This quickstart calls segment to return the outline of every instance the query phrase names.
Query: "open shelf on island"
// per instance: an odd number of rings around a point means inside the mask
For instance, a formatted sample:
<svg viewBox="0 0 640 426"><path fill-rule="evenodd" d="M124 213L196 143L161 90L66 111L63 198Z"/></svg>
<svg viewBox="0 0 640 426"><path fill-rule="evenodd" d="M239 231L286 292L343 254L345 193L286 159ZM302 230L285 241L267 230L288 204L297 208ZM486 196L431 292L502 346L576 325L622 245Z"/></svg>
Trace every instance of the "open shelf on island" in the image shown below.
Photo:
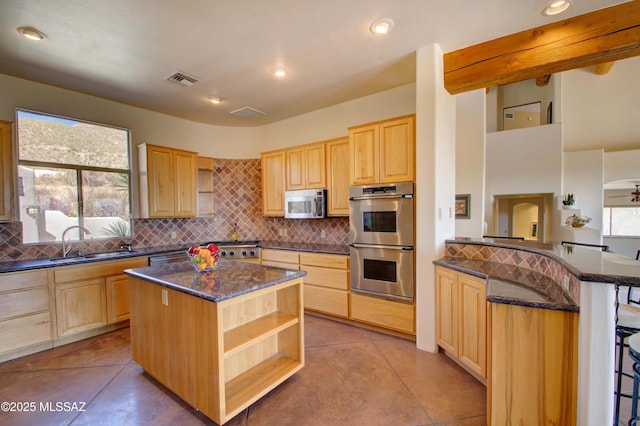
<svg viewBox="0 0 640 426"><path fill-rule="evenodd" d="M298 323L298 317L280 312L274 312L242 325L224 333L224 348L225 358L247 347L252 345L256 342L278 333L283 330Z"/></svg>

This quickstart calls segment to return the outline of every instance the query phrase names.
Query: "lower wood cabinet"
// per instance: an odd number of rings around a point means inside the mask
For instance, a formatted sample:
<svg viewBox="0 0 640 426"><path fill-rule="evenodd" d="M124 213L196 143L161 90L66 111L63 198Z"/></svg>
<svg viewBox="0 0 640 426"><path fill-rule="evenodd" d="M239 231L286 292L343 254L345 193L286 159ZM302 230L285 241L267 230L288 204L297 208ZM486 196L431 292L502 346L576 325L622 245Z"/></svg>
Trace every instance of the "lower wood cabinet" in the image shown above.
<svg viewBox="0 0 640 426"><path fill-rule="evenodd" d="M349 316L349 256L341 255L303 252L299 254L300 260L300 269L308 273L304 278L304 308L311 310L346 318Z"/></svg>
<svg viewBox="0 0 640 426"><path fill-rule="evenodd" d="M146 257L125 259L114 260L55 268L53 272L55 287L56 313L56 337L63 338L89 332L129 319L129 304L128 277L122 273L126 269L148 266L148 261Z"/></svg>
<svg viewBox="0 0 640 426"><path fill-rule="evenodd" d="M406 333L415 335L415 308L414 304L394 301L352 293L351 296L351 318L360 321L382 327Z"/></svg>
<svg viewBox="0 0 640 426"><path fill-rule="evenodd" d="M30 271L0 274L0 362L52 347L52 340L51 297L47 271L43 270Z"/></svg>
<svg viewBox="0 0 640 426"><path fill-rule="evenodd" d="M578 334L579 313L496 303L490 303L490 372L488 382L488 424L497 426L522 424L531 425L576 425L577 400Z"/></svg>
<svg viewBox="0 0 640 426"><path fill-rule="evenodd" d="M436 283L437 343L446 353L473 374L482 379L487 379L487 324L486 301L486 280L455 271L440 267L436 267Z"/></svg>

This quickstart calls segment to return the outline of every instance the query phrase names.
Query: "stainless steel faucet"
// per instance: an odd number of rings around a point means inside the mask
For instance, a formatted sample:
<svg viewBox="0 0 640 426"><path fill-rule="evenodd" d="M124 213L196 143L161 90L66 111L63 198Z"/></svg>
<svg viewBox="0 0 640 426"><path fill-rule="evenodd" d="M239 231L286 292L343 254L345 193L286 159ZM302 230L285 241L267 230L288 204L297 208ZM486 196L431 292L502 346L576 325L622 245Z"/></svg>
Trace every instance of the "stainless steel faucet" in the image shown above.
<svg viewBox="0 0 640 426"><path fill-rule="evenodd" d="M67 256L71 250L70 244L67 248L67 244L66 235L69 230L77 228L78 229L85 234L91 234L91 231L85 227L78 225L74 225L65 229L62 234L63 253L63 257L67 257ZM81 237L82 239L82 235L81 233Z"/></svg>

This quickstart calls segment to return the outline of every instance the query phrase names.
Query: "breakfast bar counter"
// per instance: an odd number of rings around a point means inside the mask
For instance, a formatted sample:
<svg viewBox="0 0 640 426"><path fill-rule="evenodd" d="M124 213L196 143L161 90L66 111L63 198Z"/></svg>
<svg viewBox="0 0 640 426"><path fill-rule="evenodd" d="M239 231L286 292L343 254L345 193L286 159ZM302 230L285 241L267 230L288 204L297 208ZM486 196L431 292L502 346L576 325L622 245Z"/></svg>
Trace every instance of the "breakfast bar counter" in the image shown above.
<svg viewBox="0 0 640 426"><path fill-rule="evenodd" d="M302 277L307 274L303 271L290 270L222 259L215 270L209 273L197 273L189 261L125 270L129 277L130 295L132 359L149 374L189 404L220 425L225 423L304 367L304 339Z"/></svg>

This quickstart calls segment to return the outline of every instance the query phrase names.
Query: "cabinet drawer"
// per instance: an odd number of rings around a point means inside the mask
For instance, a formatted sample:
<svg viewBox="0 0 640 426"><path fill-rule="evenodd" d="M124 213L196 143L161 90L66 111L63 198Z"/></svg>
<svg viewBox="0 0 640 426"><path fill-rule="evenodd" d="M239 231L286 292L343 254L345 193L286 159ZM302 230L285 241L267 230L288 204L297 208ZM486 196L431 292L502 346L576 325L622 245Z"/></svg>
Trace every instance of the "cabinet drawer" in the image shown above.
<svg viewBox="0 0 640 426"><path fill-rule="evenodd" d="M328 288L316 287L305 283L304 288L304 305L305 309L310 309L337 316L348 317L348 300L349 296L347 291Z"/></svg>
<svg viewBox="0 0 640 426"><path fill-rule="evenodd" d="M4 321L0 321L0 352L3 352L51 340L51 324L50 315L47 311L42 313L20 317Z"/></svg>
<svg viewBox="0 0 640 426"><path fill-rule="evenodd" d="M306 271L308 275L303 278L304 284L310 284L338 289L347 290L349 285L349 271L324 268L312 266L301 265L299 269Z"/></svg>
<svg viewBox="0 0 640 426"><path fill-rule="evenodd" d="M270 249L261 249L261 258L262 260L278 262L293 263L297 265L299 262L299 252L293 251L280 250Z"/></svg>
<svg viewBox="0 0 640 426"><path fill-rule="evenodd" d="M415 334L414 307L412 304L408 304L355 294L351 294L351 317L357 320L413 334Z"/></svg>
<svg viewBox="0 0 640 426"><path fill-rule="evenodd" d="M27 314L44 311L49 311L49 294L47 286L29 290L0 294L0 320Z"/></svg>
<svg viewBox="0 0 640 426"><path fill-rule="evenodd" d="M77 265L66 267L59 267L54 270L54 282L59 283L68 282L93 278L122 274L125 269L143 267L148 266L148 257L138 257L130 259L121 259L109 261L104 261L88 264Z"/></svg>
<svg viewBox="0 0 640 426"><path fill-rule="evenodd" d="M44 286L48 286L47 273L43 268L42 270L38 270L26 272L6 273L0 274L0 292L30 288Z"/></svg>
<svg viewBox="0 0 640 426"><path fill-rule="evenodd" d="M319 266L322 267L338 269L349 269L349 256L344 255L340 255L316 253L308 253L300 253L300 264L303 265Z"/></svg>

